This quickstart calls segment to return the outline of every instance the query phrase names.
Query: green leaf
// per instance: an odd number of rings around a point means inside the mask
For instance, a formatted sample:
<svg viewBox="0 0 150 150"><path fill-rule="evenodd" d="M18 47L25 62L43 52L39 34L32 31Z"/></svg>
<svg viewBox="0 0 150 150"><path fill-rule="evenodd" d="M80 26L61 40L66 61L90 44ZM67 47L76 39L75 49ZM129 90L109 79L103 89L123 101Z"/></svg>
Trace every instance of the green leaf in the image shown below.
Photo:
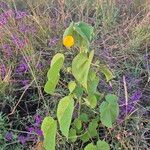
<svg viewBox="0 0 150 150"><path fill-rule="evenodd" d="M94 137L98 135L97 129L98 125L98 123L96 119L93 119L89 124L88 128L88 132L90 136L90 137Z"/></svg>
<svg viewBox="0 0 150 150"><path fill-rule="evenodd" d="M63 35L63 38L69 35L73 36L74 32L74 27L73 29L74 25L74 24L73 21L65 31Z"/></svg>
<svg viewBox="0 0 150 150"><path fill-rule="evenodd" d="M89 58L87 54L88 53L80 53L73 59L72 66L72 71L73 75L78 82L86 89L87 89L87 85L88 75L91 63L94 55L94 51L91 51L89 55Z"/></svg>
<svg viewBox="0 0 150 150"><path fill-rule="evenodd" d="M87 145L84 149L85 150L97 150L96 146L94 145L92 144L94 143L91 143Z"/></svg>
<svg viewBox="0 0 150 150"><path fill-rule="evenodd" d="M68 85L68 88L71 94L75 89L76 87L76 85L75 81L70 81Z"/></svg>
<svg viewBox="0 0 150 150"><path fill-rule="evenodd" d="M97 145L97 150L110 150L110 148L109 144L104 141L99 140L98 139L97 143L96 147Z"/></svg>
<svg viewBox="0 0 150 150"><path fill-rule="evenodd" d="M86 39L90 42L92 40L93 34L93 27L83 22L79 22L75 24L75 29L78 27L80 30L80 32L78 31L81 36L85 38L86 36Z"/></svg>
<svg viewBox="0 0 150 150"><path fill-rule="evenodd" d="M92 107L90 108L95 108L97 105L97 99L95 95L89 95L87 99L85 99L86 101L87 106Z"/></svg>
<svg viewBox="0 0 150 150"><path fill-rule="evenodd" d="M102 102L102 104L100 106L100 115L101 121L103 124L104 125L109 128L111 128L113 124L117 118L119 114L119 107L117 101L118 100L117 96L112 94L109 94L105 97L106 101Z"/></svg>
<svg viewBox="0 0 150 150"><path fill-rule="evenodd" d="M51 62L51 65L49 70L47 74L48 81L46 83L44 89L45 92L49 94L53 94L55 90L56 86L58 83L60 77L59 73L61 68L62 68L64 61L64 55L59 53L57 53L53 58Z"/></svg>
<svg viewBox="0 0 150 150"><path fill-rule="evenodd" d="M90 70L89 72L88 83L88 95L93 95L97 92L97 88L99 81L99 77L97 77L95 72Z"/></svg>
<svg viewBox="0 0 150 150"><path fill-rule="evenodd" d="M74 38L75 42L75 45L81 48L80 49L80 50L85 52L86 50L86 52L89 51L90 40L91 42L93 35L93 27L83 22L80 22L76 23L72 22L69 27L65 30L63 37L64 38L66 36L70 35Z"/></svg>
<svg viewBox="0 0 150 150"><path fill-rule="evenodd" d="M105 75L106 79L107 82L114 78L113 74L112 73L109 68L105 65L100 64L100 71Z"/></svg>
<svg viewBox="0 0 150 150"><path fill-rule="evenodd" d="M84 143L88 141L89 141L90 137L88 133L88 132L84 133L80 138L82 141Z"/></svg>
<svg viewBox="0 0 150 150"><path fill-rule="evenodd" d="M78 118L76 118L73 123L74 127L78 130L80 130L82 127L82 123L80 119Z"/></svg>
<svg viewBox="0 0 150 150"><path fill-rule="evenodd" d="M82 89L81 85L77 84L76 88L75 88L74 92L77 98L78 96L78 98L81 97L82 97L83 93L83 87Z"/></svg>
<svg viewBox="0 0 150 150"><path fill-rule="evenodd" d="M63 135L67 137L68 139L69 130L72 118L73 111L74 109L74 101L71 95L70 95L68 96L67 96L61 99L58 105L57 112L57 116L60 127L60 129Z"/></svg>
<svg viewBox="0 0 150 150"><path fill-rule="evenodd" d="M72 128L71 128L69 132L69 139L71 142L75 142L77 139L76 130Z"/></svg>
<svg viewBox="0 0 150 150"><path fill-rule="evenodd" d="M85 113L81 113L80 118L81 121L86 123L86 121L87 123L89 119L87 114Z"/></svg>
<svg viewBox="0 0 150 150"><path fill-rule="evenodd" d="M47 150L55 150L55 145L56 145L55 141L56 139L57 123L52 117L48 116L49 117L45 117L42 123L41 127L42 133L43 131L44 141L44 148Z"/></svg>

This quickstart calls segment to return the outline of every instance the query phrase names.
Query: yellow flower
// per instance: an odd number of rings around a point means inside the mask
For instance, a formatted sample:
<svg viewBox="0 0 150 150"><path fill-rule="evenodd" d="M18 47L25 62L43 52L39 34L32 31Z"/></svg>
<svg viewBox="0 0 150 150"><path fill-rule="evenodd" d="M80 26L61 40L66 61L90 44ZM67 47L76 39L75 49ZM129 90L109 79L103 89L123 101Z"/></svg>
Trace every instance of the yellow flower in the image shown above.
<svg viewBox="0 0 150 150"><path fill-rule="evenodd" d="M74 38L71 36L67 36L63 38L63 45L67 48L69 48L74 45Z"/></svg>

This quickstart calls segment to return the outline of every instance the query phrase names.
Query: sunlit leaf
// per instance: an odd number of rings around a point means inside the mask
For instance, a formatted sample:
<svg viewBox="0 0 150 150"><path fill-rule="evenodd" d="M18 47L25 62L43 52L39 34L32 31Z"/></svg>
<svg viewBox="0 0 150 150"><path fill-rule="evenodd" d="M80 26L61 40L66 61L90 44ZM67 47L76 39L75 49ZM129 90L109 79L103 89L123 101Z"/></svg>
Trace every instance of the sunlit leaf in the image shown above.
<svg viewBox="0 0 150 150"><path fill-rule="evenodd" d="M87 98L86 103L89 107L94 108L97 106L97 99L95 95L89 95Z"/></svg>
<svg viewBox="0 0 150 150"><path fill-rule="evenodd" d="M41 126L41 130L43 131L44 140L44 144L43 144L45 149L48 150L55 150L55 148L56 142L55 144L56 137L57 123L52 117L48 116L49 117L45 117L43 121Z"/></svg>
<svg viewBox="0 0 150 150"><path fill-rule="evenodd" d="M94 52L95 51L91 51L91 54L90 52L89 57L87 53L80 53L73 59L72 66L72 72L76 80L86 89L87 89L87 83L88 75L91 63L93 58Z"/></svg>
<svg viewBox="0 0 150 150"><path fill-rule="evenodd" d="M84 149L85 150L97 150L96 146L94 145L92 144L94 143L91 143L87 145Z"/></svg>
<svg viewBox="0 0 150 150"><path fill-rule="evenodd" d="M47 74L48 81L46 83L44 89L45 92L49 94L53 94L58 83L60 77L59 73L61 68L62 68L64 61L64 56L63 54L57 53L53 58L51 62L51 65L49 70Z"/></svg>
<svg viewBox="0 0 150 150"><path fill-rule="evenodd" d="M74 24L73 21L65 31L63 35L63 38L69 35L73 36L74 32L73 34L74 31L73 26L74 28Z"/></svg>
<svg viewBox="0 0 150 150"><path fill-rule="evenodd" d="M74 109L74 101L71 95L70 95L68 96L67 96L61 99L58 105L57 112L57 116L60 127L60 129L63 135L67 137L68 139L69 130L72 118L73 111Z"/></svg>
<svg viewBox="0 0 150 150"><path fill-rule="evenodd" d="M76 87L76 85L75 81L70 81L68 85L68 88L71 94L75 89Z"/></svg>

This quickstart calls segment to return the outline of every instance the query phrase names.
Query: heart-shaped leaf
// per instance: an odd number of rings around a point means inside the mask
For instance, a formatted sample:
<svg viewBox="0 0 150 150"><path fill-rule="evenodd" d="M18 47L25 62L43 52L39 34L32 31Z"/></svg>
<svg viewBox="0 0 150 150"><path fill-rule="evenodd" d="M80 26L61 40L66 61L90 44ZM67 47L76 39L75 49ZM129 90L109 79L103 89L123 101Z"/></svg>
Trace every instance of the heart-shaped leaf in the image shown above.
<svg viewBox="0 0 150 150"><path fill-rule="evenodd" d="M96 146L94 145L92 144L94 143L91 143L87 145L84 149L85 150L97 150Z"/></svg>
<svg viewBox="0 0 150 150"><path fill-rule="evenodd" d="M111 128L113 124L117 118L119 114L119 107L117 101L118 100L117 96L112 94L109 94L105 97L106 101L103 101L101 105L100 106L100 115L101 121L103 124L104 125L109 128Z"/></svg>
<svg viewBox="0 0 150 150"><path fill-rule="evenodd" d="M97 150L110 150L110 148L109 144L104 141L99 140L98 139L97 143L96 147L97 145Z"/></svg>

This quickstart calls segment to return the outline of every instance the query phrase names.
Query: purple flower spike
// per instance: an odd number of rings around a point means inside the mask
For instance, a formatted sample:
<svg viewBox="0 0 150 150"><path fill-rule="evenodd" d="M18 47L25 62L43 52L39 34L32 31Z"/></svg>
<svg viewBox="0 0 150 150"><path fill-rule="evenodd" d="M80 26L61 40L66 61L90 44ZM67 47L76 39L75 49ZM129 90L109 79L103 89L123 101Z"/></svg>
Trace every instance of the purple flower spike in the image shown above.
<svg viewBox="0 0 150 150"><path fill-rule="evenodd" d="M13 138L13 136L11 132L7 132L5 136L5 138L7 141L11 141Z"/></svg>
<svg viewBox="0 0 150 150"><path fill-rule="evenodd" d="M34 128L33 127L29 127L27 130L31 133L35 132L34 131Z"/></svg>
<svg viewBox="0 0 150 150"><path fill-rule="evenodd" d="M8 5L4 2L0 2L0 9L7 10L8 9Z"/></svg>
<svg viewBox="0 0 150 150"><path fill-rule="evenodd" d="M0 73L2 80L5 78L6 74L6 68L5 64L2 64L0 67Z"/></svg>
<svg viewBox="0 0 150 150"><path fill-rule="evenodd" d="M19 138L18 139L21 144L25 144L27 140L27 138L25 136L21 135L17 137Z"/></svg>
<svg viewBox="0 0 150 150"><path fill-rule="evenodd" d="M25 80L21 81L21 82L23 86L27 86L29 84L29 80Z"/></svg>
<svg viewBox="0 0 150 150"><path fill-rule="evenodd" d="M25 44L25 41L19 38L18 36L14 35L12 37L12 41L17 47L21 49L24 48Z"/></svg>
<svg viewBox="0 0 150 150"><path fill-rule="evenodd" d="M59 39L56 37L52 38L50 41L49 39L48 46L49 47L54 47L52 46L56 45L56 43L57 43Z"/></svg>
<svg viewBox="0 0 150 150"><path fill-rule="evenodd" d="M27 72L28 70L28 65L25 63L21 62L17 68L16 72L17 70L17 73L21 74Z"/></svg>
<svg viewBox="0 0 150 150"><path fill-rule="evenodd" d="M42 121L42 120L41 116L37 115L35 117L35 126L40 126L40 125Z"/></svg>
<svg viewBox="0 0 150 150"><path fill-rule="evenodd" d="M41 63L43 62L40 62L35 66L39 69L41 69L45 66Z"/></svg>
<svg viewBox="0 0 150 150"><path fill-rule="evenodd" d="M142 92L139 90L138 90L134 93L133 94L131 97L131 100L134 102L140 100L140 99L142 96Z"/></svg>
<svg viewBox="0 0 150 150"><path fill-rule="evenodd" d="M42 136L43 134L42 130L38 129L37 129L34 131L38 134L36 135Z"/></svg>
<svg viewBox="0 0 150 150"><path fill-rule="evenodd" d="M5 51L5 53L7 57L11 57L12 55L12 51L11 47L7 44L3 44L2 46Z"/></svg>
<svg viewBox="0 0 150 150"><path fill-rule="evenodd" d="M7 23L7 18L4 13L0 15L0 26L5 26Z"/></svg>
<svg viewBox="0 0 150 150"><path fill-rule="evenodd" d="M26 12L18 11L15 13L15 19L18 20L19 20L27 16L27 13Z"/></svg>

